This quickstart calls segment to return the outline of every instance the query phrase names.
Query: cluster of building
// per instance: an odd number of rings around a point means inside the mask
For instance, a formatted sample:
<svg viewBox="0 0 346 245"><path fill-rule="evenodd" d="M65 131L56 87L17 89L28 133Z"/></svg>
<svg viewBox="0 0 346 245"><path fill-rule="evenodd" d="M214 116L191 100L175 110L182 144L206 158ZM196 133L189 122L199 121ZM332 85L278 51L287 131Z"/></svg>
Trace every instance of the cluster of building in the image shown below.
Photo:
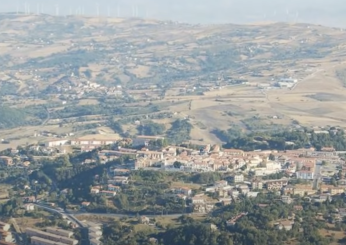
<svg viewBox="0 0 346 245"><path fill-rule="evenodd" d="M53 227L48 227L47 226L46 231L36 230L38 229L27 228L25 232L28 237L30 237L31 244L34 245L77 245L79 241L72 238L74 233L71 231L69 231Z"/></svg>
<svg viewBox="0 0 346 245"><path fill-rule="evenodd" d="M121 191L121 186L126 185L127 185L129 181L129 177L126 175L128 175L130 171L126 169L111 168L109 171L110 171L109 179L107 181L107 185L105 182L106 185L92 186L90 192L90 194L97 195L101 195L107 197L114 197L117 193ZM100 176L95 176L96 180Z"/></svg>
<svg viewBox="0 0 346 245"><path fill-rule="evenodd" d="M112 97L110 96L117 97L122 96L123 93L121 85L114 86L110 87L103 86L97 83L88 81L88 80L74 76L72 73L70 77L66 76L60 79L53 84L48 87L47 90L48 93L55 94L59 95L65 99L61 103L66 104L67 100L71 100L80 99L87 95L87 94L91 92L96 93L100 95L107 96Z"/></svg>
<svg viewBox="0 0 346 245"><path fill-rule="evenodd" d="M83 227L84 227L88 229L88 236L90 244L91 245L100 245L101 243L101 239L103 234L102 229L102 225L100 224L88 221L82 221Z"/></svg>
<svg viewBox="0 0 346 245"><path fill-rule="evenodd" d="M14 165L13 160L11 157L5 156L0 156L0 166L4 166L7 167L12 166Z"/></svg>
<svg viewBox="0 0 346 245"><path fill-rule="evenodd" d="M340 180L335 187L327 182L332 175L338 172L337 166L344 166L345 162L332 147L327 147L318 152L313 149L303 149L280 152L276 151L255 151L249 152L233 149L222 149L217 145L207 145L198 150L182 147L170 146L154 151L148 149L150 141L162 140L162 137L140 136L133 140L133 144L138 149L119 147L115 150L103 150L98 152L101 163L112 161L122 156L131 156L134 161L134 165L129 165L127 169L110 168L107 182L91 188L90 193L96 195L103 195L107 197L113 197L121 190L121 186L128 184L130 180L129 175L131 169L150 168L155 167L167 171L198 172L222 172L228 175L228 179L215 182L213 186L206 187L204 192L195 195L192 189L183 187L167 190L166 195L186 200L193 212L207 213L212 210L216 204L215 200L210 199L205 193L216 193L220 205L226 205L238 200L241 195L249 198L256 197L261 190L275 192L281 195L283 202L289 202L292 195L311 196L315 202L325 200L330 196L343 193L346 188L346 181ZM321 163L327 161L335 167L333 171L328 170L325 174L330 176L323 176ZM290 181L295 179L306 181L310 184L303 184L289 185ZM268 175L283 174L287 177L279 179L267 178ZM314 182L318 182L325 180L322 185L315 185ZM344 175L346 174L346 167L342 168ZM86 202L81 206L88 206L90 202ZM250 180L245 176L254 176Z"/></svg>
<svg viewBox="0 0 346 245"><path fill-rule="evenodd" d="M304 149L281 152L275 151L261 151L245 152L241 150L231 149L222 149L217 145L212 146L208 145L199 150L173 146L167 147L157 151L149 150L146 146L149 141L162 139L158 137L140 136L133 140L134 146L144 146L139 150L118 147L118 150L110 150L98 152L102 163L114 160L121 156L130 156L135 159L134 169L156 167L160 167L167 171L202 172L222 171L225 172L250 172L259 177L277 173L284 171L291 176L295 176L299 179L312 180L318 172L315 168L316 165L326 161L336 164L343 164L344 162L335 150L331 151L330 148L324 148L327 150L318 152L313 149ZM179 168L175 167L177 162L179 162Z"/></svg>
<svg viewBox="0 0 346 245"><path fill-rule="evenodd" d="M13 236L11 230L10 232L11 225L7 223L1 222L0 223L0 244L9 245L14 245L14 240L15 240Z"/></svg>

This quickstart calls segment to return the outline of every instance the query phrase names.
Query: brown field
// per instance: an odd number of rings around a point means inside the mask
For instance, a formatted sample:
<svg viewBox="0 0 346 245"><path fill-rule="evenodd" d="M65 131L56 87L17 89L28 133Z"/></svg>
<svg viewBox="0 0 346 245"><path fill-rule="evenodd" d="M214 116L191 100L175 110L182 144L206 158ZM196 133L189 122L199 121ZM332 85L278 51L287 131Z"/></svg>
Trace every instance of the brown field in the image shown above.
<svg viewBox="0 0 346 245"><path fill-rule="evenodd" d="M21 146L35 144L49 140L49 138L43 137L34 137L35 132L44 131L48 131L58 133L67 133L72 131L72 128L68 127L65 127L61 128L57 125L44 125L46 126L42 126L22 127L13 129L5 130L0 131L1 135L1 138L7 139L11 139L15 138L14 140L10 140L10 144L0 144L0 150L4 150L10 148L16 148L17 146Z"/></svg>
<svg viewBox="0 0 346 245"><path fill-rule="evenodd" d="M197 184L190 183L178 182L172 182L171 186L172 188L176 188L185 187L190 188L194 190L197 190L201 188L201 186Z"/></svg>
<svg viewBox="0 0 346 245"><path fill-rule="evenodd" d="M81 101L80 99L78 104L81 105L95 105L99 104L99 101L96 99L82 99Z"/></svg>
<svg viewBox="0 0 346 245"><path fill-rule="evenodd" d="M236 86L207 92L203 95L183 96L169 96L165 100L177 100L184 101L186 103L170 107L171 112L179 112L181 117L189 117L194 127L191 134L192 141L196 143L201 142L210 142L217 143L221 142L209 131L216 128L221 129L226 129L230 127L230 124L254 115L260 116L263 121L269 124L272 123L287 125L291 124L292 120L297 120L300 124L308 126L319 126L334 125L346 127L346 115L344 103L346 100L346 90L335 76L335 72L337 68L346 67L343 63L332 63L328 60L324 63L320 63L318 69L298 82L296 87L292 89L280 90L271 90L260 93L257 89L246 86ZM279 120L267 120L266 117L271 117L276 115L280 115L284 117ZM225 114L228 110L239 115L230 117ZM191 108L189 111L189 105L191 101Z"/></svg>
<svg viewBox="0 0 346 245"><path fill-rule="evenodd" d="M52 16L21 15L11 18L4 18L0 23L3 33L7 33L0 43L0 54L13 56L13 64L24 64L33 58L74 51L81 49L96 53L98 45L91 47L89 42L94 41L107 51L97 60L91 61L85 66L80 67L81 74L87 69L92 70L91 82L109 83L113 84L118 78L125 87L131 88L133 82L138 84L142 81L133 81L134 77L139 78L153 77L153 84L159 84L165 67L176 70L196 72L193 77L178 76L166 93L166 97L160 102L185 102L176 106L174 103L165 106L163 110L176 113L173 118L155 121L165 124L168 130L171 122L177 118L189 118L194 127L190 135L193 143L222 143L211 131L215 129L227 129L234 125L245 127L243 121L256 117L259 123L267 125L274 124L290 125L294 119L304 126L319 126L332 125L346 127L346 89L336 77L335 71L346 67L344 60L346 54L345 33L337 29L304 24L270 23L257 23L242 26L233 24L216 26L191 25L166 23L153 20L86 17L78 16L63 18ZM55 121L51 120L47 124L34 127L26 127L0 131L1 138L22 137L11 141L11 145L0 145L0 149L38 142L46 139L33 137L35 130L45 130L57 133L72 130L72 123L67 123L60 129ZM201 63L209 62L210 53L226 50L245 49L236 57L237 63L244 63L240 69L233 68L231 64L213 72L203 71ZM24 93L31 87L40 86L45 87L64 75L62 71L47 81L35 80L31 68L27 67L20 72L16 69L3 70L4 79L14 75L16 81L20 80L20 92ZM220 74L236 79L248 80L246 85L227 86L194 95L189 94L183 95L184 89L202 81L215 82ZM305 47L324 53L320 59L308 55L297 58L277 59L274 49L281 51L300 49ZM291 76L298 79L299 83L292 89L259 89L260 86L283 76ZM53 44L42 43L39 39L42 35L49 35L51 28L45 29L43 33L36 29L40 25L46 24L58 28L60 35L52 34ZM156 99L159 92L151 91L148 86L148 90L128 90L135 99ZM42 100L25 98L6 102L13 106L22 107L30 105L46 103ZM131 49L123 53L114 49L116 42L121 44L124 39ZM99 115L82 117L89 123L103 123L103 118ZM40 66L38 72L50 74L56 72L56 66ZM91 105L99 103L96 98L78 100L78 105ZM65 32L62 26L80 25L75 33ZM132 134L136 134L136 125L128 124L123 127ZM259 48L263 50L254 55L247 52L250 47ZM102 134L112 134L112 130L95 127L94 131L100 130ZM90 130L77 133L76 137L85 134L89 134ZM225 59L216 64L228 63L228 55ZM51 97L50 102L58 102L58 97ZM243 35L237 35L239 28L244 31ZM72 48L71 40L77 45ZM272 119L280 115L280 119ZM214 76L208 80L208 75ZM73 126L85 124L76 123ZM183 63L181 58L188 62Z"/></svg>
<svg viewBox="0 0 346 245"><path fill-rule="evenodd" d="M137 66L131 69L129 69L130 72L134 74L138 77L141 78L150 77L151 75L149 74L150 68L151 67L145 66Z"/></svg>
<svg viewBox="0 0 346 245"><path fill-rule="evenodd" d="M331 230L323 229L319 231L321 236L326 237L333 237L335 240L335 242L329 244L332 245L337 245L342 243L337 242L342 239L346 236L346 235L344 231L337 231ZM331 228L334 226L330 226Z"/></svg>

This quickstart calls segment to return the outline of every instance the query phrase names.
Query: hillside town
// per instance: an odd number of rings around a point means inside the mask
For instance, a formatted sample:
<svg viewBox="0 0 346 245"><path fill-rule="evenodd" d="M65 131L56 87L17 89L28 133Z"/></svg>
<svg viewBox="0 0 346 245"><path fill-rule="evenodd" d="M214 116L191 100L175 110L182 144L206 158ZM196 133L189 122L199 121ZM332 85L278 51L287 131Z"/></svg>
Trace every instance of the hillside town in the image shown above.
<svg viewBox="0 0 346 245"><path fill-rule="evenodd" d="M3 33L1 37L0 108L0 245L197 245L299 245L337 245L346 243L346 137L343 105L346 82L344 30L306 24L276 23L261 25L200 25L132 18L128 19L73 16L58 16L8 13L0 16Z"/></svg>
<svg viewBox="0 0 346 245"><path fill-rule="evenodd" d="M294 203L294 199L298 197L308 197L311 203L321 203L332 200L336 196L346 192L346 167L345 160L341 157L344 152L338 152L332 147L323 147L320 151L310 148L282 151L273 150L263 151L245 151L237 149L224 149L218 145L206 145L198 147L163 146L159 147L152 142L164 141L165 137L157 136L138 136L132 140L104 139L80 139L53 141L46 143L47 149L60 148L64 145L79 146L82 153L92 152L97 153L97 159L85 159L79 164L86 165L95 164L108 165L107 179L100 178L97 174L94 178L98 184L90 187L90 197L101 196L107 199L111 199L117 196L126 186L137 182L131 176L131 172L142 170L162 171L168 173L222 173L224 178L207 185L202 185L199 190L189 187L189 185L166 189L164 197L184 201L186 212L191 213L205 214L213 211L217 205L225 206L249 198L255 198L261 193L274 193L281 202L287 204ZM44 231L27 228L25 232L31 239L32 244L77 244L77 240L71 238L71 232L49 227ZM9 168L17 167L28 168L30 164L29 160L22 156L17 155L19 150L11 150L12 157L6 156L0 156L0 164ZM25 196L23 209L27 212L32 212L38 207L33 204L46 205L55 210L61 209L53 203L46 204L34 196ZM286 220L281 220L274 224L277 229L291 230L295 221L292 217ZM9 225L4 223L1 235L4 241L0 244L10 244L12 236L8 230ZM94 205L94 198L80 202L80 210L87 210ZM241 217L246 216L248 213L241 213L226 222L227 227L233 227ZM153 224L151 219L143 214L139 219L140 224ZM343 210L338 210L334 220L342 220L346 215ZM111 164L122 158L128 159L124 165ZM69 188L60 190L60 195L66 195L70 192ZM70 227L78 227L78 223L69 221ZM300 205L295 205L294 209L298 211L304 208ZM100 234L98 240L91 238L94 244L99 244ZM23 188L30 189L35 187L30 185ZM131 143L124 147L124 142ZM269 204L263 204L264 208Z"/></svg>
<svg viewBox="0 0 346 245"><path fill-rule="evenodd" d="M100 194L111 197L121 190L121 186L126 184L130 181L129 172L143 169L157 171L192 173L198 173L219 172L225 174L227 179L214 183L214 186L207 186L204 193L218 193L221 202L231 202L240 194L249 197L257 196L258 190L276 191L284 196L291 195L319 195L316 200L321 200L327 196L344 193L346 186L345 176L346 172L346 166L344 158L340 157L343 152L337 152L333 147L323 147L320 152L310 148L282 151L252 151L248 152L236 149L223 149L218 145L208 145L192 148L176 146L166 146L153 149L152 142L165 140L160 136L137 136L132 141L131 147L124 147L119 143L125 140L113 139L91 139L57 140L46 143L47 149L60 148L68 144L75 147L80 147L81 152L97 151L98 159L84 159L80 164L86 165L98 162L102 165L113 162L122 157L130 159L123 169L116 166L111 166L108 171L112 177L105 183L100 183L101 185L92 187L90 191L93 194ZM12 150L13 157L5 156L0 156L0 162L2 166L11 167L17 166L26 167L30 166L30 162L23 156L16 155L18 151ZM186 188L172 191L179 197L185 199L190 198L193 204L198 203L204 203L204 197L200 195L191 196L193 190ZM302 184L289 184L293 180ZM276 179L272 176L280 176L280 179ZM89 202L83 202L84 207Z"/></svg>

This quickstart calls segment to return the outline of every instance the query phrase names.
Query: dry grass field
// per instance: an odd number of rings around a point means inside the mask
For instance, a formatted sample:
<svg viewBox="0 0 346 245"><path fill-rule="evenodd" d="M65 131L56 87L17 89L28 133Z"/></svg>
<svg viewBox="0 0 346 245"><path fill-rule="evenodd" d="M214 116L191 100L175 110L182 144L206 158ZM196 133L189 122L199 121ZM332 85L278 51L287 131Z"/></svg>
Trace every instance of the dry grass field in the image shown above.
<svg viewBox="0 0 346 245"><path fill-rule="evenodd" d="M345 237L345 232L343 231L338 231L332 230L326 229L322 229L318 232L324 237L330 237L334 238L335 242L329 244L332 245L345 244L343 243L337 242ZM331 229L333 229L334 225L329 225Z"/></svg>
<svg viewBox="0 0 346 245"><path fill-rule="evenodd" d="M304 126L319 126L334 125L346 127L346 109L345 105L346 99L346 89L339 80L335 76L336 69L346 68L345 63L332 63L328 61L321 63L318 69L306 77L300 80L298 84L293 89L281 90L271 90L260 92L255 88L241 86L224 88L225 89L207 92L202 96L172 96L167 98L167 100L179 99L187 102L176 107L169 108L173 111L179 111L182 115L192 117L192 122L195 127L192 131L191 136L194 142L198 142L198 139L202 139L206 142L218 143L219 141L210 131L215 128L222 129L227 129L231 124L248 117L258 115L268 123L274 122L278 124L289 125L294 119ZM265 117L271 117L277 115L284 115L283 119L274 121L265 119ZM237 115L235 116L228 116L224 114L229 111ZM205 128L198 127L199 124L205 125ZM189 111L189 104L191 101L191 108Z"/></svg>
<svg viewBox="0 0 346 245"><path fill-rule="evenodd" d="M194 143L220 143L219 139L211 132L215 129L227 129L234 125L244 126L242 121L256 117L259 122L267 125L276 124L290 125L294 120L305 126L339 125L346 128L345 111L346 89L336 76L336 70L346 69L346 65L343 61L346 55L346 32L339 29L306 24L272 23L255 23L251 25L222 25L214 26L192 25L170 22L162 22L154 20L80 17L28 16L20 15L1 19L0 24L3 34L0 40L0 55L9 58L3 62L1 80L15 81L19 86L18 92L22 95L26 93L30 94L57 82L60 77L71 75L71 67L78 67L80 75L90 69L92 73L91 78L81 78L74 81L90 80L106 86L121 83L126 93L136 100L157 98L161 92L149 89L149 85L168 86L162 101L151 100L152 104L176 101L183 103L166 105L161 110L175 113L174 117L154 121L165 124L169 128L171 122L177 118L189 118L194 127L190 135ZM11 145L0 145L0 149L21 144L31 144L45 139L33 138L34 132L45 130L57 133L72 130L74 126L95 123L105 126L100 115L84 116L85 122L77 124L66 122L63 128L58 127L57 122L50 120L44 125L0 131L0 138L18 138L11 141ZM6 98L6 104L20 108L47 103L59 103L61 95L55 94L46 99L34 97ZM263 89L262 84L266 85L284 77L292 77L298 79L298 84L291 89ZM193 87L197 87L203 83L217 83L223 75L222 86L197 93L189 93L181 92ZM98 98L93 95L69 101L70 105L86 106L99 104ZM123 127L131 133L136 134L135 124L129 123ZM246 84L227 84L228 80L246 80ZM148 90L133 88L134 84L148 86ZM141 106L145 102L136 102L127 106ZM64 108L60 106L54 108L55 112ZM89 59L86 64L82 64L85 59ZM113 133L108 128L105 133ZM123 117L115 115L119 120ZM78 118L68 118L72 121ZM277 116L281 119L272 119Z"/></svg>
<svg viewBox="0 0 346 245"><path fill-rule="evenodd" d="M321 66L320 71L316 72L300 82L294 89L279 93L268 93L268 103L272 109L289 117L296 120L302 124L311 126L338 125L344 127L346 126L345 115L346 90L341 83L335 76L335 67L345 66L343 64L330 67L328 64L324 66Z"/></svg>

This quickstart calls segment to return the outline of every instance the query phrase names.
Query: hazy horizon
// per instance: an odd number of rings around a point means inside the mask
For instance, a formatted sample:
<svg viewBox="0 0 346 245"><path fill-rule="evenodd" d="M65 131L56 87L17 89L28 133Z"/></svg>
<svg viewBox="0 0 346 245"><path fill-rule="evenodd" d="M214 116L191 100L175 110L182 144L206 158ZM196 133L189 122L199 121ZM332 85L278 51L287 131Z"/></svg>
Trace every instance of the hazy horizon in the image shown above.
<svg viewBox="0 0 346 245"><path fill-rule="evenodd" d="M175 0L172 4L171 0L115 0L111 2L108 0L45 0L17 0L0 4L0 12L24 12L30 10L31 13L40 13L65 15L72 14L96 15L115 17L129 17L133 16L145 18L150 18L162 20L170 20L191 23L211 24L220 23L234 23L239 24L268 21L298 22L318 24L336 27L346 27L346 16L343 15L346 11L346 4L344 0L289 0L245 0L190 0L186 1L180 0Z"/></svg>

